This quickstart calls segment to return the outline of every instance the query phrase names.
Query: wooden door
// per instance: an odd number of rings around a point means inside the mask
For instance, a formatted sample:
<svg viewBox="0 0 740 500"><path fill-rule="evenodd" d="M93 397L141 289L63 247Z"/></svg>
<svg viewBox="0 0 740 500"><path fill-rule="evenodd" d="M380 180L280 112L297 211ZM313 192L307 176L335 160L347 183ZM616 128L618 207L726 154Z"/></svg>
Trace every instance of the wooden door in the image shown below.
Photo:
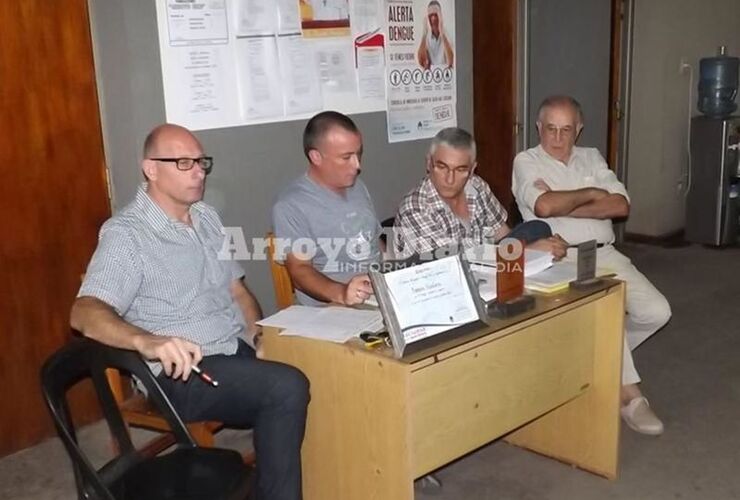
<svg viewBox="0 0 740 500"><path fill-rule="evenodd" d="M479 0L473 2L474 125L478 152L478 174L488 182L500 202L509 210L513 205L511 186L512 164L516 147L516 44L517 0Z"/></svg>
<svg viewBox="0 0 740 500"><path fill-rule="evenodd" d="M33 444L54 433L40 394L39 371L44 360L70 337L69 310L80 283L80 277L95 246L99 227L110 213L86 0L3 0L0 4L0 168L0 212L2 216L2 237L0 241L0 281L3 287L0 304L0 324L2 328L2 347L0 351L0 400L4 410L0 414L0 456ZM96 417L90 394L83 389L75 398L75 416L86 422Z"/></svg>

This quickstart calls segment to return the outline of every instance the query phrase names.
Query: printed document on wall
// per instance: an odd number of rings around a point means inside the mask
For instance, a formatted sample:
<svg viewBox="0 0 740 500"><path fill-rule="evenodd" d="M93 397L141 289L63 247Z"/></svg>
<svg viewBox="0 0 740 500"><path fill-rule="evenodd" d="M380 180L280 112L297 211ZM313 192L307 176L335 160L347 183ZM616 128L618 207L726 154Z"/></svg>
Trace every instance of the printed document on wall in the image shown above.
<svg viewBox="0 0 740 500"><path fill-rule="evenodd" d="M278 10L273 0L234 0L236 4L237 32L237 36L241 37L248 36L272 35L276 33L278 28Z"/></svg>
<svg viewBox="0 0 740 500"><path fill-rule="evenodd" d="M274 63L277 59L277 43L275 37L256 37L252 38L240 38L236 40L237 63L243 116L248 120L278 116L282 116L284 112L279 67Z"/></svg>
<svg viewBox="0 0 740 500"><path fill-rule="evenodd" d="M159 46L166 120L194 130L201 130L293 120L303 120L324 109L333 109L347 114L380 111L386 108L383 45L385 16L382 10L385 0L149 0L156 5ZM356 38L350 36L350 22L365 31Z"/></svg>
<svg viewBox="0 0 740 500"><path fill-rule="evenodd" d="M322 108L321 87L313 49L299 36L278 37L278 47L286 115L292 115L317 111Z"/></svg>
<svg viewBox="0 0 740 500"><path fill-rule="evenodd" d="M226 6L226 0L193 0L186 2L179 0L165 0L166 16L159 15L159 19L166 18L166 29L164 33L168 33L169 43L171 46L197 44L228 43L228 30ZM160 25L160 37L163 33Z"/></svg>
<svg viewBox="0 0 740 500"><path fill-rule="evenodd" d="M278 23L279 35L301 33L301 19L299 7L299 3L295 0L277 0L279 14Z"/></svg>
<svg viewBox="0 0 740 500"><path fill-rule="evenodd" d="M195 0L185 3L172 0L162 0L157 2L159 36L164 94L167 121L181 124L195 130L228 126L239 123L241 119L238 107L238 89L232 55L228 41L229 36L225 0Z"/></svg>
<svg viewBox="0 0 740 500"><path fill-rule="evenodd" d="M454 0L386 0L387 26L386 71L387 118L389 143L433 137L440 129L457 125L456 109L455 8Z"/></svg>
<svg viewBox="0 0 740 500"><path fill-rule="evenodd" d="M238 106L238 93L233 62L226 45L207 45L205 46L187 46L172 48L168 58L162 61L164 86L168 90L165 94L165 104L168 122L183 124L192 129L214 128L239 123L240 117Z"/></svg>
<svg viewBox="0 0 740 500"><path fill-rule="evenodd" d="M385 101L385 41L384 34L378 28L370 32L365 33L355 38L354 44L355 56L355 63L357 71L358 93L362 99Z"/></svg>
<svg viewBox="0 0 740 500"><path fill-rule="evenodd" d="M345 40L336 41L336 39L329 38L324 40L319 40L314 43L316 57L322 89L322 94L325 102L330 98L338 98L343 94L349 94L354 97L357 93L357 86L352 45Z"/></svg>
<svg viewBox="0 0 740 500"><path fill-rule="evenodd" d="M362 34L374 31L383 25L383 18L381 6L383 0L350 0L350 9L351 29L352 37L356 38Z"/></svg>

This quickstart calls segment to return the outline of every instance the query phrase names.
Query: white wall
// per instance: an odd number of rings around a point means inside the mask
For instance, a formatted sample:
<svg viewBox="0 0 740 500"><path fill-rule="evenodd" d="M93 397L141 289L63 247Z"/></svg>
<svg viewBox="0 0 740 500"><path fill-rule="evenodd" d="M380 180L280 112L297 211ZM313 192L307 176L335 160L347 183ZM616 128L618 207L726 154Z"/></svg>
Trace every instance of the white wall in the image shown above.
<svg viewBox="0 0 740 500"><path fill-rule="evenodd" d="M687 144L688 113L697 114L696 91L699 58L715 55L718 45L727 45L729 55L740 56L740 0L635 0L631 114L629 141L627 186L632 200L632 210L627 225L627 232L660 237L684 227L684 200L685 174L688 163ZM682 59L693 67L692 95L689 109L689 73L680 74L679 69Z"/></svg>

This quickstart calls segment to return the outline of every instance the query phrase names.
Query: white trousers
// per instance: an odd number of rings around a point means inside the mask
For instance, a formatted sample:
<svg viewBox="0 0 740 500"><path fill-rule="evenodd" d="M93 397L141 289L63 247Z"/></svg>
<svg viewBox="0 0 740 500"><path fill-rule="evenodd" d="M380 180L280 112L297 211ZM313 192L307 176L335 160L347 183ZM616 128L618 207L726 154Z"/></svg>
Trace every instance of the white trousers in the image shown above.
<svg viewBox="0 0 740 500"><path fill-rule="evenodd" d="M640 383L641 379L635 367L631 351L633 350L667 323L671 316L671 309L666 299L632 263L629 258L620 253L612 245L597 249L597 268L606 268L615 273L617 278L626 282L625 325L625 333L623 354L622 381L623 385ZM577 256L577 250L571 248L565 260L575 261Z"/></svg>

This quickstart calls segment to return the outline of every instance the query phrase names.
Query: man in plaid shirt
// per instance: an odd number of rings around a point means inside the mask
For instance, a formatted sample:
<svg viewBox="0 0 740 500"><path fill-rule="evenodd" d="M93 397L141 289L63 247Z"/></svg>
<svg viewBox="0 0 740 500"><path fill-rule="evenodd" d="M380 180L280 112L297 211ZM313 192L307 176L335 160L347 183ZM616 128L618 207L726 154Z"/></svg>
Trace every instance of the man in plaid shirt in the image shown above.
<svg viewBox="0 0 740 500"><path fill-rule="evenodd" d="M476 146L472 135L463 129L453 127L441 130L432 141L427 158L427 174L419 186L406 195L402 201L395 219L394 250L395 258L407 258L413 255L432 256L433 252L441 251L448 254L486 242L496 242L507 236L523 239L528 247L551 252L557 260L566 254L568 244L558 235L553 235L548 225L541 221L532 221L519 225L512 231L506 223L507 213L495 197L486 182L474 173L476 166Z"/></svg>

